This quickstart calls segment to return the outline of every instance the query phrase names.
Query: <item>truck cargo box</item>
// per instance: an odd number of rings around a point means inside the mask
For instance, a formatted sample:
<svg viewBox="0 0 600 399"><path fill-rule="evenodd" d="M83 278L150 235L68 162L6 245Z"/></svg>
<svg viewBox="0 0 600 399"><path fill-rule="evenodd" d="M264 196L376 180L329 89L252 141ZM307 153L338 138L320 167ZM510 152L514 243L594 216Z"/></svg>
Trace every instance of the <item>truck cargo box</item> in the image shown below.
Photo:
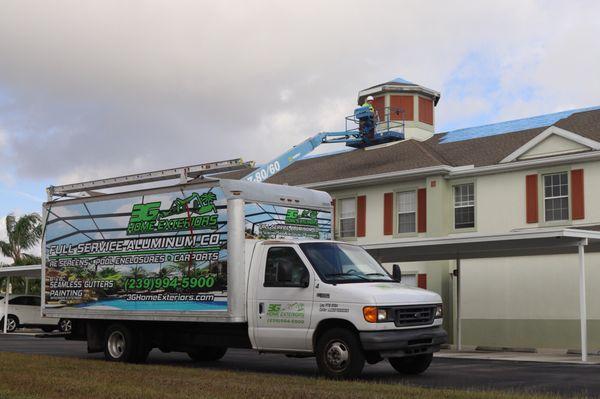
<svg viewBox="0 0 600 399"><path fill-rule="evenodd" d="M303 188L221 179L209 179L205 182L83 197L53 200L44 204L43 268L43 315L51 317L97 319L130 319L135 320L244 322L246 318L245 305L246 288L245 241L255 239L299 238L331 239L331 199L328 194Z"/></svg>

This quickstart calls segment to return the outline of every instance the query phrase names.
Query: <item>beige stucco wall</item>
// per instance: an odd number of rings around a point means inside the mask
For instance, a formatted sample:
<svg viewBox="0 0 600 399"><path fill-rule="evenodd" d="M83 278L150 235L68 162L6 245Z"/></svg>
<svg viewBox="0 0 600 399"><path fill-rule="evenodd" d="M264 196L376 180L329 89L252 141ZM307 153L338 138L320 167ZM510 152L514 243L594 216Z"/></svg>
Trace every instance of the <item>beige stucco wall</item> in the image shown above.
<svg viewBox="0 0 600 399"><path fill-rule="evenodd" d="M392 242L408 236L383 236L383 194L427 187L427 233L407 235L414 238L463 234L463 230L456 231L453 227L453 185L472 181L475 186L476 227L464 233L499 233L550 226L565 227L600 224L600 162L586 162L547 168L532 168L527 170L452 179L447 179L440 175L408 181L330 191L335 198L363 195L367 195L366 237L350 240L359 244ZM578 265L576 255L551 255L544 256L470 260L462 260L462 300L463 344L480 346L578 348L579 329ZM539 223L527 224L525 212L525 177L530 174L542 174L584 168L585 220L565 221L552 224L543 222L543 183L539 181ZM455 314L455 279L451 277L454 261L400 263L402 270L428 274L428 288L442 295L447 307L447 315ZM600 279L600 254L590 252L587 256L588 314L590 322L590 348L600 348L600 291L595 289ZM455 327L453 321L448 319L446 326L452 337ZM384 265L391 268L392 263Z"/></svg>

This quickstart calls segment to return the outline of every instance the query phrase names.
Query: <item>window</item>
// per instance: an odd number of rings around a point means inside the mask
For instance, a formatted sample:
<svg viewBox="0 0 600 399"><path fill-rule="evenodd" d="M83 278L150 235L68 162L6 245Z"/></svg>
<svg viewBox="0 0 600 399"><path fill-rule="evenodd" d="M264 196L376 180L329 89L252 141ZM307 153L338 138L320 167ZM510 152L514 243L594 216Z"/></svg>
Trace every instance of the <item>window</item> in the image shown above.
<svg viewBox="0 0 600 399"><path fill-rule="evenodd" d="M340 199L340 235L342 238L347 237L356 237L356 198L349 198L347 199Z"/></svg>
<svg viewBox="0 0 600 399"><path fill-rule="evenodd" d="M9 304L14 305L31 305L29 298L29 297L24 296L20 296L9 300Z"/></svg>
<svg viewBox="0 0 600 399"><path fill-rule="evenodd" d="M568 175L565 171L564 173L560 173L545 175L543 176L544 184L544 198L545 220L548 221L552 221L569 220L569 196Z"/></svg>
<svg viewBox="0 0 600 399"><path fill-rule="evenodd" d="M294 249L290 247L273 247L268 250L266 265L264 287L308 287L309 279L309 273L301 259Z"/></svg>
<svg viewBox="0 0 600 399"><path fill-rule="evenodd" d="M416 231L416 191L408 191L406 192L401 192L397 194L398 225L398 233L410 233Z"/></svg>
<svg viewBox="0 0 600 399"><path fill-rule="evenodd" d="M315 270L324 282L337 284L340 283L358 283L381 282L389 282L393 281L391 277L380 264L363 249L359 246L351 245L343 243L325 242L317 242L313 243L301 243L300 247Z"/></svg>
<svg viewBox="0 0 600 399"><path fill-rule="evenodd" d="M474 183L468 183L454 186L454 215L455 227L456 229L465 228L472 228L475 226L474 197Z"/></svg>

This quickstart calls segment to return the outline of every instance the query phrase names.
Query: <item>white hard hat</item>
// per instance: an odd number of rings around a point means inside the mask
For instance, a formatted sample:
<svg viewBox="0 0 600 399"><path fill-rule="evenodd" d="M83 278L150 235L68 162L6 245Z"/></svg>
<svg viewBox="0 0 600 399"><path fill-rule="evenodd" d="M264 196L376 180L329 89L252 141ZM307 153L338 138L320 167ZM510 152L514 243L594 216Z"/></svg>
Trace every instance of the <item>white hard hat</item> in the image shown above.
<svg viewBox="0 0 600 399"><path fill-rule="evenodd" d="M365 102L366 101L373 101L374 99L374 97L370 95L366 98Z"/></svg>

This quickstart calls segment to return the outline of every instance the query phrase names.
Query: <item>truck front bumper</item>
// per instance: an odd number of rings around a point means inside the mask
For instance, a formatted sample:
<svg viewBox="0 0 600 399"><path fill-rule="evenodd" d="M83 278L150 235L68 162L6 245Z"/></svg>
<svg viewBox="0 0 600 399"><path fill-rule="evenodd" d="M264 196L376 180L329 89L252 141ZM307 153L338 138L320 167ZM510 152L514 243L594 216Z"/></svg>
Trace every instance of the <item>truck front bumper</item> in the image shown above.
<svg viewBox="0 0 600 399"><path fill-rule="evenodd" d="M394 330L380 331L360 332L359 335L364 350L378 352L383 357L396 357L409 356L436 352L440 350L440 345L444 344L448 342L448 336L445 330L440 326L435 327L404 330Z"/></svg>

